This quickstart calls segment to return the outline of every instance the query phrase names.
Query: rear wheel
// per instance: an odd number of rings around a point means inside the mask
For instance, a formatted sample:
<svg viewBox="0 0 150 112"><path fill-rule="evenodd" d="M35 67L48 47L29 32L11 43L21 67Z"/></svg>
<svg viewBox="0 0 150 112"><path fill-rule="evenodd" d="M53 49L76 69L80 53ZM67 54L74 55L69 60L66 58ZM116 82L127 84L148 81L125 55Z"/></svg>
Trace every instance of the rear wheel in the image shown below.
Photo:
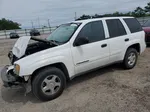
<svg viewBox="0 0 150 112"><path fill-rule="evenodd" d="M133 48L129 48L126 53L123 64L125 65L123 66L127 69L131 69L136 65L138 56L137 50Z"/></svg>
<svg viewBox="0 0 150 112"><path fill-rule="evenodd" d="M37 73L35 77L32 82L32 88L34 95L38 98L43 101L48 101L56 98L61 95L65 87L66 83L66 79L64 74L60 69L53 67L51 68L46 68Z"/></svg>

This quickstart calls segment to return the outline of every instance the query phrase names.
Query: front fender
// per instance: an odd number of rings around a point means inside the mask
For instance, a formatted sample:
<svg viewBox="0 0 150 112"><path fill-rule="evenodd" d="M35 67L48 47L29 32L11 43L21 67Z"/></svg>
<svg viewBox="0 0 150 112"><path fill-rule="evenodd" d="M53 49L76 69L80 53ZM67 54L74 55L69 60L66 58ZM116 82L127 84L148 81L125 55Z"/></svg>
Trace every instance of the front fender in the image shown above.
<svg viewBox="0 0 150 112"><path fill-rule="evenodd" d="M35 61L31 63L29 64L31 65L27 65L23 64L25 65L20 65L20 71L19 76L23 76L32 75L34 71L42 67L50 65L57 63L61 63L60 62L64 64L66 67L68 71L70 78L74 73L74 68L72 63L70 62L73 62L69 59L63 56L54 56L56 57L47 58L40 60Z"/></svg>

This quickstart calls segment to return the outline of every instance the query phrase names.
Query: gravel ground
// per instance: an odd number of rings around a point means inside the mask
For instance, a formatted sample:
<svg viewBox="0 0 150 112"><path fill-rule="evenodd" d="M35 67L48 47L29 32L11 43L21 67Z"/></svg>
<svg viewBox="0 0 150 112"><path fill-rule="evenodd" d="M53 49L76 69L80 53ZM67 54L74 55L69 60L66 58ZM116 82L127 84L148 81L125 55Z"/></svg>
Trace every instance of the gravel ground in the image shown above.
<svg viewBox="0 0 150 112"><path fill-rule="evenodd" d="M2 87L2 83L0 80L0 91L1 89L0 98L0 112L150 112L150 47L148 47L144 53L140 56L136 67L131 70L125 70L118 64L114 65L92 72L86 74L78 77L69 82L67 87L63 93L60 97L52 101L46 102L41 102L35 98L33 94L31 93L26 96L24 94L24 89L18 89L14 90ZM7 57L8 50L9 51L16 40L0 40L0 67L10 63Z"/></svg>

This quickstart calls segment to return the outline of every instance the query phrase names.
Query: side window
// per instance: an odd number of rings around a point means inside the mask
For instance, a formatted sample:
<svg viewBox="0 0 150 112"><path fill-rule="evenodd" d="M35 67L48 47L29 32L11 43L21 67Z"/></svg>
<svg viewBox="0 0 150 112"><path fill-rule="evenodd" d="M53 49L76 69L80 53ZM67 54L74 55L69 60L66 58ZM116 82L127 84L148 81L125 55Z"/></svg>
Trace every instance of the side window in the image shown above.
<svg viewBox="0 0 150 112"><path fill-rule="evenodd" d="M92 42L101 41L99 40L104 40L105 39L105 35L103 26L102 21L94 21L96 22L91 22L85 25L78 35L77 38L83 37L87 37L88 38L90 43Z"/></svg>
<svg viewBox="0 0 150 112"><path fill-rule="evenodd" d="M142 28L139 22L134 18L125 18L124 20L129 28L131 32L132 33L138 32L143 30L142 29Z"/></svg>
<svg viewBox="0 0 150 112"><path fill-rule="evenodd" d="M109 19L111 20L106 20L107 25L108 27L110 38L119 36L126 35L127 34L123 25L119 19Z"/></svg>

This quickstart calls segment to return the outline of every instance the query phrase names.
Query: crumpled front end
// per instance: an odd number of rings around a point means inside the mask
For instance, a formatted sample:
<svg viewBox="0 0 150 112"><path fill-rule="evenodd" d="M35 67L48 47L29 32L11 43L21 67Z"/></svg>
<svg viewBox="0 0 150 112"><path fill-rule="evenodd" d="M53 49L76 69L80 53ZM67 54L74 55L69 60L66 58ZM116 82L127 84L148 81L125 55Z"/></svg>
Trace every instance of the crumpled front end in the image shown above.
<svg viewBox="0 0 150 112"><path fill-rule="evenodd" d="M3 82L5 87L8 87L19 86L23 84L23 82L25 82L23 78L21 77L20 77L13 72L14 66L12 65L10 66L8 65L4 67L1 72L1 78Z"/></svg>

